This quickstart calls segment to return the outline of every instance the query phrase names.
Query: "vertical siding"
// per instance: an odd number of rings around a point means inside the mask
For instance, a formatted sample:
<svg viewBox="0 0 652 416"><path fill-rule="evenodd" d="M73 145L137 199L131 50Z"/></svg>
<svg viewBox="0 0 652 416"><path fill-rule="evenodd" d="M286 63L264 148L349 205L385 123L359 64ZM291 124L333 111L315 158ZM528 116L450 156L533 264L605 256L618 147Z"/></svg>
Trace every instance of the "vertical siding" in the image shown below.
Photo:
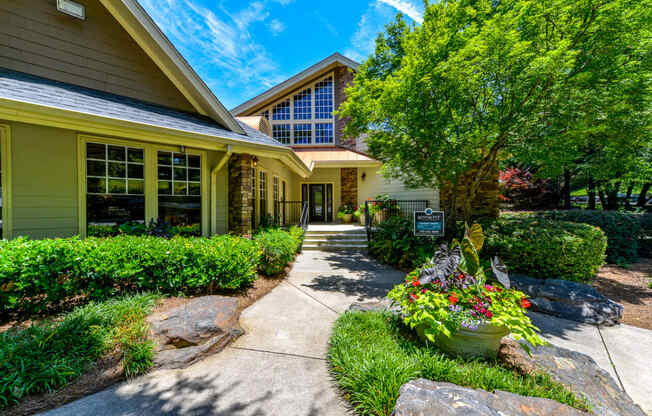
<svg viewBox="0 0 652 416"><path fill-rule="evenodd" d="M391 198L402 200L426 200L430 201L430 206L434 209L439 209L440 204L439 191L435 189L422 188L414 189L407 188L402 182L394 180L388 180L379 173L377 168L360 168L358 175L358 199L360 205L369 198L374 199L377 195L385 193L389 194ZM366 173L365 181L360 178L363 173Z"/></svg>
<svg viewBox="0 0 652 416"><path fill-rule="evenodd" d="M56 11L56 0L0 0L0 67L129 97L182 110L195 112L192 106L164 74L98 0L76 0L86 6L87 19L83 21Z"/></svg>
<svg viewBox="0 0 652 416"><path fill-rule="evenodd" d="M77 166L76 162L77 146L76 134L72 131L18 123L10 123L12 131L12 177L14 237L23 236L34 238L66 237L76 235L78 230Z"/></svg>
<svg viewBox="0 0 652 416"><path fill-rule="evenodd" d="M214 192L216 196L215 200L216 202L215 206L211 205L210 208L211 215L215 210L216 214L216 234L224 234L228 232L228 163L226 163L222 169L217 173L216 182L210 184L210 193ZM217 166L225 154L225 152L208 152L207 156L208 166L208 171L212 173L213 168ZM213 199L211 194L211 196L211 202ZM210 228L212 230L212 223Z"/></svg>

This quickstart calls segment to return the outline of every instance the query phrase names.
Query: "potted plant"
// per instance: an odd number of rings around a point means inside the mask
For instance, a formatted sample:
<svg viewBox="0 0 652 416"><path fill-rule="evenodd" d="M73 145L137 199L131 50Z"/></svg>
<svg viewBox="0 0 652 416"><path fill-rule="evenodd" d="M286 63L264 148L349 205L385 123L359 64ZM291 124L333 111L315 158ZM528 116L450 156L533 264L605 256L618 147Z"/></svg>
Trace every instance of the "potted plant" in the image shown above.
<svg viewBox="0 0 652 416"><path fill-rule="evenodd" d="M497 282L489 285L478 255L484 242L481 225L475 224L470 228L466 226L465 236L461 242L454 240L449 248L445 243L428 263L408 275L405 284L398 285L387 295L401 307L404 322L416 331L423 340L435 343L442 350L450 354L466 357L496 357L501 339L511 333L516 340L523 339L535 346L544 344L526 313L530 303L522 292L511 289L506 267L497 257L492 260L492 270ZM523 347L528 351L528 346L522 342Z"/></svg>
<svg viewBox="0 0 652 416"><path fill-rule="evenodd" d="M352 222L353 214L353 209L351 205L346 204L341 206L340 205L337 216L342 222L346 224L350 224Z"/></svg>
<svg viewBox="0 0 652 416"><path fill-rule="evenodd" d="M364 204L361 204L358 208L353 214L355 218L359 220L360 224L365 227L365 208Z"/></svg>

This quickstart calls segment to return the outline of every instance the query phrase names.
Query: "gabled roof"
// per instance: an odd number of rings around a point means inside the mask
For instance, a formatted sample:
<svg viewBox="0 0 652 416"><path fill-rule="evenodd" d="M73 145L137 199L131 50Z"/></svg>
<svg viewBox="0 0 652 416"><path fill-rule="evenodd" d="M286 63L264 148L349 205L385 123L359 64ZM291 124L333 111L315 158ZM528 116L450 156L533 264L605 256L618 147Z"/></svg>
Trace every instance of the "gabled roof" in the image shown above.
<svg viewBox="0 0 652 416"><path fill-rule="evenodd" d="M347 66L356 72L360 64L338 53L334 54L315 64L303 71L257 96L232 109L231 112L237 116L249 115L249 111L258 107L268 101L276 97L285 95L286 92L289 92L304 82L339 65Z"/></svg>
<svg viewBox="0 0 652 416"><path fill-rule="evenodd" d="M148 55L187 99L200 114L210 117L215 121L235 133L246 134L242 127L226 109L155 23L143 8L139 4L137 0L99 0L105 7Z"/></svg>
<svg viewBox="0 0 652 416"><path fill-rule="evenodd" d="M24 103L81 114L133 123L206 136L206 140L227 139L238 142L264 145L284 149L288 147L243 123L235 121L244 134L239 134L225 129L209 117L181 111L113 94L0 68L0 105L4 101Z"/></svg>

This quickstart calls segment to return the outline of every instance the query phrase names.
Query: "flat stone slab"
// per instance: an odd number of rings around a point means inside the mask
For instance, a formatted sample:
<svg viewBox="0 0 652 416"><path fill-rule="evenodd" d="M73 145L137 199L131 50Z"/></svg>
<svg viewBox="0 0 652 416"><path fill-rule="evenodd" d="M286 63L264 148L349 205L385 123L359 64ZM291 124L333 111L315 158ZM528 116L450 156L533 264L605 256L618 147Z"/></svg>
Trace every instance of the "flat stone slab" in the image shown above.
<svg viewBox="0 0 652 416"><path fill-rule="evenodd" d="M435 382L423 379L417 379L407 383L401 387L398 400L392 415L397 416L449 415L470 416L494 416L517 415L540 416L577 416L586 414L568 406L548 399L527 397L501 391L492 393L482 390L476 390L459 386L454 384Z"/></svg>
<svg viewBox="0 0 652 416"><path fill-rule="evenodd" d="M538 312L582 323L611 326L621 322L624 309L623 306L605 297L594 288L586 284L558 279L538 279L520 275L510 275L512 286L528 295L532 304L532 310Z"/></svg>
<svg viewBox="0 0 652 416"><path fill-rule="evenodd" d="M168 368L172 369L183 368L210 354L221 351L229 342L243 333L238 323L238 302L237 298L219 296L206 296L193 299L182 305L164 312L158 312L150 315L147 320L151 328L151 334L156 343L154 363L156 368Z"/></svg>

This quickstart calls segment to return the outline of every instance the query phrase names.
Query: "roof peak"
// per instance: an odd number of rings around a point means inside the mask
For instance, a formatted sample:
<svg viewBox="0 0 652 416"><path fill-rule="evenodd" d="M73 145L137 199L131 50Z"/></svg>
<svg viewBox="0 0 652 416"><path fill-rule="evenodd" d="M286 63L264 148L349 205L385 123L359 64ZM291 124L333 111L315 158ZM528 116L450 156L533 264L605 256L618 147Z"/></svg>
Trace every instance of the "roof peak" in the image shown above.
<svg viewBox="0 0 652 416"><path fill-rule="evenodd" d="M333 65L338 63L348 67L356 72L360 64L352 59L346 57L338 52L334 53L295 75L269 89L234 108L230 111L237 116L244 115L250 110L268 99L294 87L296 85L317 74Z"/></svg>

